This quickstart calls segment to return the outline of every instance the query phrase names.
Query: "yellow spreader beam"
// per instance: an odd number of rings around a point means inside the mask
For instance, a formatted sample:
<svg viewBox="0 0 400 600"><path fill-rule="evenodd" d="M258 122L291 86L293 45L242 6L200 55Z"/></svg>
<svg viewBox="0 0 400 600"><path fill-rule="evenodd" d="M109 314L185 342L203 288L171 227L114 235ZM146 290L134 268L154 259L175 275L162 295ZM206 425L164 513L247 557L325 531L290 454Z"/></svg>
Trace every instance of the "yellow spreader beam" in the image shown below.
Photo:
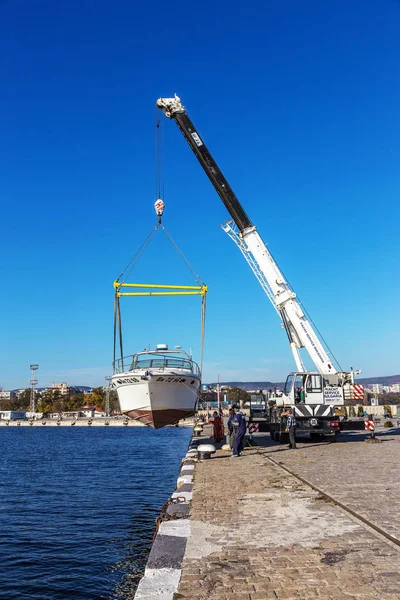
<svg viewBox="0 0 400 600"><path fill-rule="evenodd" d="M208 290L207 286L203 284L202 286L183 286L171 285L149 284L143 284L121 283L114 281L114 287L116 290L116 297L129 296L172 296L195 295L199 295L204 296ZM119 288L157 289L170 290L184 290L182 291L154 291L142 292L144 291L136 292L121 292Z"/></svg>

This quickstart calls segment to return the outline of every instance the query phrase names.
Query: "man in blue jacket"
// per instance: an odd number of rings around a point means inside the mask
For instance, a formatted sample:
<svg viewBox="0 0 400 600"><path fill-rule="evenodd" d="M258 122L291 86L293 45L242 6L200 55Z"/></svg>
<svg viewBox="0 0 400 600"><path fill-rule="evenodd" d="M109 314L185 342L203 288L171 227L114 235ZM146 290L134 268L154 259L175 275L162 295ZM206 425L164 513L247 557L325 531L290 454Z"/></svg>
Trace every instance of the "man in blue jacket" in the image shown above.
<svg viewBox="0 0 400 600"><path fill-rule="evenodd" d="M236 412L233 424L235 431L235 435L233 447L233 457L238 457L243 450L244 444L244 438L246 431L246 420L241 408Z"/></svg>

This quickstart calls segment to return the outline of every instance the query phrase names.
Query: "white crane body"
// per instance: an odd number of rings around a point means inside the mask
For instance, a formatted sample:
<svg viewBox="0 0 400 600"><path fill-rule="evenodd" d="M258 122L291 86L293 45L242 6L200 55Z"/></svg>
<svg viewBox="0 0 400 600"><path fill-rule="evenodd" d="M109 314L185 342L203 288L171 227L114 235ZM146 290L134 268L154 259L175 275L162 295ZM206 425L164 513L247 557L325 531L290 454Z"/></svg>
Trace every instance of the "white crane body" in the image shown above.
<svg viewBox="0 0 400 600"><path fill-rule="evenodd" d="M332 418L334 406L344 404L345 399L353 399L356 387L363 396L362 386L354 386L354 371L338 372L310 322L306 317L297 298L255 227L251 222L188 116L179 96L172 98L159 98L157 105L169 119L174 119L228 210L233 219L221 227L238 246L279 315L288 336L297 371L288 376L283 394L274 394L270 397L277 406L294 405L297 415L307 418L323 417ZM302 347L306 350L315 366L316 372L306 371L299 351Z"/></svg>

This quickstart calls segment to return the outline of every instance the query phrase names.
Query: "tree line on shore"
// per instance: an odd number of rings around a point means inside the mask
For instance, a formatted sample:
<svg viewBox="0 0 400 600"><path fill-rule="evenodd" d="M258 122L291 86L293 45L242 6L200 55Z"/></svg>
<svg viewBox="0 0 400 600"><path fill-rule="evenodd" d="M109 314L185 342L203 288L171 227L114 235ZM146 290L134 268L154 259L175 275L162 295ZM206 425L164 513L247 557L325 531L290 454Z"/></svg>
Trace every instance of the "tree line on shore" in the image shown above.
<svg viewBox="0 0 400 600"><path fill-rule="evenodd" d="M35 397L36 411L42 413L72 412L78 410L85 406L95 406L103 411L105 410L106 396L106 389L102 386L93 388L90 394L85 394L82 392L73 392L71 391L67 394L62 394L60 390L45 390L42 392L36 392ZM29 411L31 390L29 387L16 397L0 400L0 409L4 411L13 410L25 410ZM232 404L238 404L249 400L251 395L241 388L230 388L229 393L228 402ZM385 394L379 394L379 403L389 405L400 404L400 393L387 393ZM110 413L120 413L117 395L115 391L109 391L109 397ZM200 395L200 402L206 402L215 401L217 397L216 393L206 393Z"/></svg>
<svg viewBox="0 0 400 600"><path fill-rule="evenodd" d="M380 394L374 393L368 394L368 398L375 397L378 399L380 405L395 405L400 404L400 393L394 392L386 392L384 393L378 393Z"/></svg>
<svg viewBox="0 0 400 600"><path fill-rule="evenodd" d="M93 388L90 394L80 392L70 391L66 394L57 389L49 389L35 393L35 404L37 412L45 414L77 411L85 406L95 406L103 411L105 410L106 396L106 390L102 386ZM27 388L15 397L0 400L0 409L4 411L29 410L30 406L31 389ZM248 400L250 396L245 390L238 388L232 388L229 394L229 402L233 404ZM116 392L110 390L109 397L110 413L120 413L119 403ZM201 400L206 401L212 398L202 397Z"/></svg>
<svg viewBox="0 0 400 600"><path fill-rule="evenodd" d="M60 390L46 390L42 392L36 392L35 397L36 408L37 412L46 414L50 413L71 412L79 410L84 406L95 406L103 411L105 410L106 396L106 390L102 387L95 387L90 394L85 394L81 392L62 394ZM4 411L13 410L25 410L29 411L31 390L26 389L16 397L8 399L4 399L0 400L0 409ZM109 396L110 413L116 413L120 412L117 395L115 391L110 391Z"/></svg>

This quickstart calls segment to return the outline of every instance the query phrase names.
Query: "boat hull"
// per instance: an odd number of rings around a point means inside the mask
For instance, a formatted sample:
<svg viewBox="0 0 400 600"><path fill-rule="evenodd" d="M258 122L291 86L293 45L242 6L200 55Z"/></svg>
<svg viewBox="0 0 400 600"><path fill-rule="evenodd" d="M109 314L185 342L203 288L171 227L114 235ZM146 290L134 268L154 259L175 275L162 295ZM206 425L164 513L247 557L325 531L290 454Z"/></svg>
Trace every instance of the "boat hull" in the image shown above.
<svg viewBox="0 0 400 600"><path fill-rule="evenodd" d="M146 425L157 429L165 426L174 424L181 419L192 415L196 409L200 385L200 378L192 374L154 374L147 376L129 372L111 376L112 387L117 391L121 412L126 415Z"/></svg>

